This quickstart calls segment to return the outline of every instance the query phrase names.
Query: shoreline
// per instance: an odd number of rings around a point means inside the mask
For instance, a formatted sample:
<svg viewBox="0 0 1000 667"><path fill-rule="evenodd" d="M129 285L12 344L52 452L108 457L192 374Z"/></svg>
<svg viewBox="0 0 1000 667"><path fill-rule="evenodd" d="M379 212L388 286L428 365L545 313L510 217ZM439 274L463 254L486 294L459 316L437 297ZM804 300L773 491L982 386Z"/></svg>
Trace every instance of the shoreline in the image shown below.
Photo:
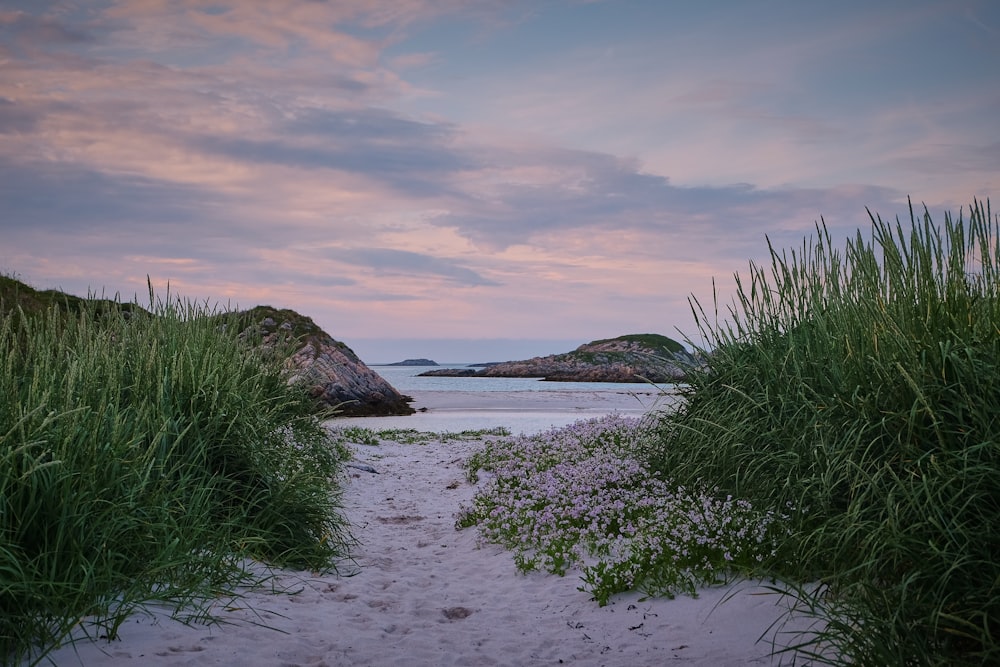
<svg viewBox="0 0 1000 667"><path fill-rule="evenodd" d="M373 417L336 417L327 424L368 428L376 431L390 429L412 429L429 432L451 432L502 427L510 428L514 434L536 432L567 425L578 420L603 416L612 413L640 417L653 410L668 409L679 397L650 387L643 387L633 391L614 390L570 391L551 390L493 391L415 390L407 393L413 399L410 404L417 411L412 415Z"/></svg>
<svg viewBox="0 0 1000 667"><path fill-rule="evenodd" d="M461 461L483 441L446 440L417 445L383 441L378 446L352 445L356 461L374 466L378 474L346 468L344 508L360 546L339 576L277 571L275 584L294 595L255 592L216 611L226 623L220 626L186 626L162 616L140 614L123 624L118 642L86 642L64 647L50 656L57 665L151 665L155 667L190 665L238 665L245 667L308 665L525 665L634 666L666 664L729 666L778 664L767 638L757 641L783 613L782 599L753 582L703 589L698 598L644 599L638 592L617 596L603 609L578 589L575 575L518 574L510 553L494 545L479 546L475 529L456 531L453 523L460 506L470 501L477 487L466 481ZM790 628L808 628L808 619L794 619Z"/></svg>
<svg viewBox="0 0 1000 667"><path fill-rule="evenodd" d="M634 391L584 390L562 391L558 390L502 391L491 391L487 392L446 390L438 391L427 390L409 392L413 400L410 404L418 410L456 411L473 409L482 410L553 411L604 411L645 412L671 396L661 391L649 388Z"/></svg>

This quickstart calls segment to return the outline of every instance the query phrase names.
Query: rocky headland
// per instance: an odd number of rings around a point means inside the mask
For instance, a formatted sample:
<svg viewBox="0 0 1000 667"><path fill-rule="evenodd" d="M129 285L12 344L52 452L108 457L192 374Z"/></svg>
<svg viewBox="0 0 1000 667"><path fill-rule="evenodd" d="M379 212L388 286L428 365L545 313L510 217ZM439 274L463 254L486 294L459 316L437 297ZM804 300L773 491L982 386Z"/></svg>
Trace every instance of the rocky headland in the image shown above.
<svg viewBox="0 0 1000 667"><path fill-rule="evenodd" d="M345 344L332 338L309 318L287 309L276 309L269 306L259 306L245 313L254 325L243 333L259 335L261 344L270 347L286 346L291 351L285 362L293 371L291 381L305 383L311 396L323 405L336 408L339 416L383 416L412 414L416 411L410 406L411 398L401 394L383 378L362 362L356 354Z"/></svg>
<svg viewBox="0 0 1000 667"><path fill-rule="evenodd" d="M566 381L640 383L644 382L667 383L683 381L686 368L697 362L696 358L675 340L658 334L630 334L611 339L598 340L585 344L570 352L524 360L488 364L481 368L435 369L419 374L423 376L539 378L549 381Z"/></svg>

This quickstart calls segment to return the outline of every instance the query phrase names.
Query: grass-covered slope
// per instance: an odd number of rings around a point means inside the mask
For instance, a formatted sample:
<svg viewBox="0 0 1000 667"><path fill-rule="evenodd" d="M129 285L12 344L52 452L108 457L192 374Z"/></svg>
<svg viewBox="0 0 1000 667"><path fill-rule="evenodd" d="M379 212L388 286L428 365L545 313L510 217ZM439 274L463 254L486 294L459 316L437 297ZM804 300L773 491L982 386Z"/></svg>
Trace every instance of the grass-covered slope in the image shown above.
<svg viewBox="0 0 1000 667"><path fill-rule="evenodd" d="M652 353L663 355L664 352L675 354L685 352L684 346L677 341L663 335L646 333L647 334L628 334L610 339L604 339L593 341L583 346L585 348L603 346L609 344L628 343L634 343Z"/></svg>
<svg viewBox="0 0 1000 667"><path fill-rule="evenodd" d="M872 219L870 236L860 233L838 251L822 226L816 238L791 254L772 249L770 266L755 266L741 279L728 326L718 326L694 303L702 334L713 348L707 367L691 375L685 408L665 420L653 463L660 472L685 485L704 479L758 507L791 514L794 533L770 568L785 580L822 583L817 592L801 593L801 602L829 621L820 639L832 643L843 661L861 665L1000 664L1000 446L1000 220L980 201L968 213L936 225L926 212L904 223Z"/></svg>
<svg viewBox="0 0 1000 667"><path fill-rule="evenodd" d="M113 304L32 292L6 278L0 334L0 558L0 662L14 664L28 655L38 660L86 617L95 620L91 632L111 637L134 607L161 600L197 615L204 604L256 578L247 568L248 559L292 567L327 569L343 554L347 536L338 506L339 491L333 481L340 460L304 391L289 385L281 360L239 339L243 319L177 303L153 303L143 318Z"/></svg>
<svg viewBox="0 0 1000 667"><path fill-rule="evenodd" d="M135 313L146 313L144 309L132 302L122 302L116 299L78 297L58 290L37 290L12 276L0 275L0 314L4 317L19 317L19 311L31 315L44 313L53 307L68 313L79 313L86 308L98 313L116 312Z"/></svg>

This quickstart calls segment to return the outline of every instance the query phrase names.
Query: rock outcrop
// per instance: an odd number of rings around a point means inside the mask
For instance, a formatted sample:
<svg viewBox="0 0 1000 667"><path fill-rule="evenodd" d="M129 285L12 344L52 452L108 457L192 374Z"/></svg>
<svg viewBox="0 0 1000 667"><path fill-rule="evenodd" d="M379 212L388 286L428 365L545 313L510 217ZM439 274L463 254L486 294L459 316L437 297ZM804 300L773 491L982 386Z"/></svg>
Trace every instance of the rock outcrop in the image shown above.
<svg viewBox="0 0 1000 667"><path fill-rule="evenodd" d="M540 378L549 381L613 382L636 383L646 382L667 383L682 381L685 375L685 368L697 362L695 357L685 350L681 344L667 337L656 334L633 334L611 339L600 340L585 344L570 352L525 360L490 364L476 371L467 368L453 369L438 369L421 373L422 376L456 376Z"/></svg>
<svg viewBox="0 0 1000 667"><path fill-rule="evenodd" d="M347 345L334 339L320 328L309 318L290 310L280 310L265 306L259 306L247 312L256 329L262 344L271 347L290 344L291 353L286 362L293 371L291 382L305 382L311 395L322 404L336 408L340 416L380 416L413 414L415 410L409 404L412 399L401 394L383 378L363 363Z"/></svg>

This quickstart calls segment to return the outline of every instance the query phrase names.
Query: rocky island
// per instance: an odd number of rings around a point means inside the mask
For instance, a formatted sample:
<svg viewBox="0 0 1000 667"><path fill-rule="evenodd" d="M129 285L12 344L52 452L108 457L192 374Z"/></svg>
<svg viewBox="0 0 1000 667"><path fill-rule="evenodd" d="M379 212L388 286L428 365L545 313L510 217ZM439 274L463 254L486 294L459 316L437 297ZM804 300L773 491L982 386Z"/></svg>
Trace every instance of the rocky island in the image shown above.
<svg viewBox="0 0 1000 667"><path fill-rule="evenodd" d="M481 368L437 369L423 372L420 376L540 378L549 381L570 381L640 383L644 382L669 383L684 380L685 368L697 363L697 359L675 340L658 334L630 334L611 339L602 339L585 344L570 352L525 360L488 364Z"/></svg>
<svg viewBox="0 0 1000 667"><path fill-rule="evenodd" d="M407 359L403 361L387 364L384 365L388 366L438 366L438 363L429 359L419 358L421 359Z"/></svg>

